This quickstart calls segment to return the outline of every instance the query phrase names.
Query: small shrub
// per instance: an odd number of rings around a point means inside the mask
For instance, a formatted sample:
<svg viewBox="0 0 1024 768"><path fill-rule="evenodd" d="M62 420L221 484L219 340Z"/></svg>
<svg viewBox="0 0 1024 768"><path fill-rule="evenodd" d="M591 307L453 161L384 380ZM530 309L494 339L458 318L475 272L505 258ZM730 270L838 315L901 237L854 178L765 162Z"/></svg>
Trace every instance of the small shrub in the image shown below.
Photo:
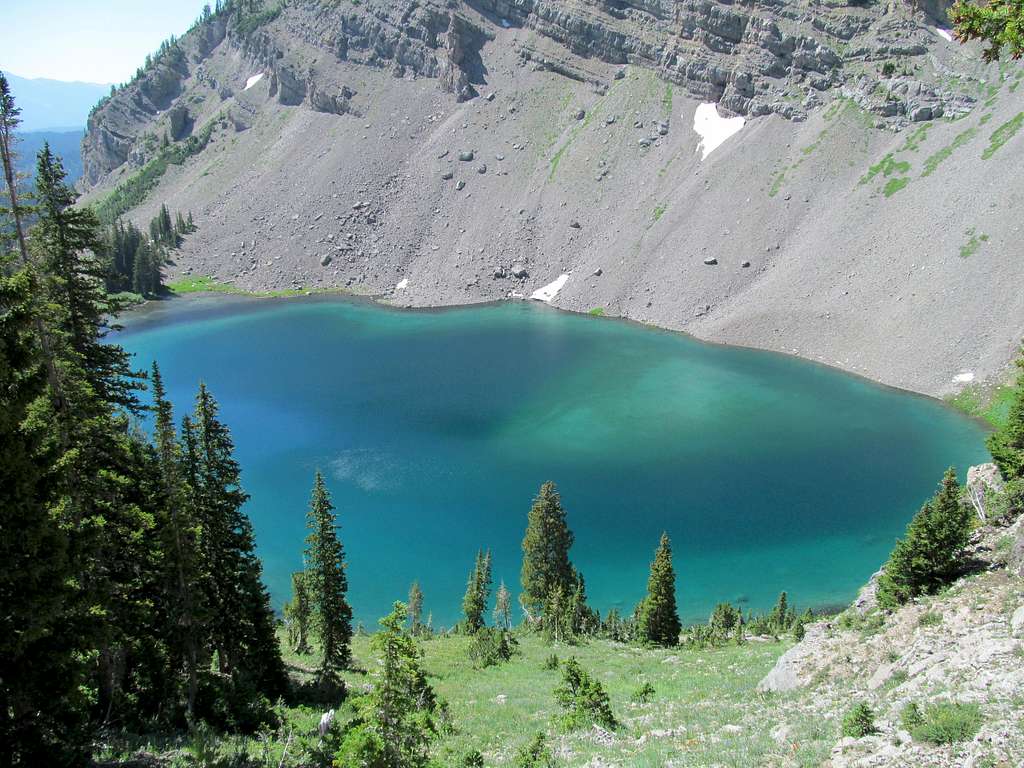
<svg viewBox="0 0 1024 768"><path fill-rule="evenodd" d="M932 612L928 612L923 614L919 617L918 624L919 627L931 627L941 625L943 621L943 617L940 613Z"/></svg>
<svg viewBox="0 0 1024 768"><path fill-rule="evenodd" d="M914 739L938 745L952 744L972 740L981 727L982 718L979 706L975 704L964 704L956 702L939 702L926 707L922 713L918 710L916 726L908 729Z"/></svg>
<svg viewBox="0 0 1024 768"><path fill-rule="evenodd" d="M909 702L900 710L900 718L901 728L911 734L923 724L923 718L920 708L916 702Z"/></svg>
<svg viewBox="0 0 1024 768"><path fill-rule="evenodd" d="M482 755L478 750L473 750L464 755L461 765L465 768L483 768L484 764L484 760Z"/></svg>
<svg viewBox="0 0 1024 768"><path fill-rule="evenodd" d="M610 729L617 728L617 722L612 712L609 697L599 682L582 669L573 656L564 663L562 682L554 691L555 698L564 711L562 719L563 726L569 731L595 724Z"/></svg>
<svg viewBox="0 0 1024 768"><path fill-rule="evenodd" d="M645 704L650 702L653 698L656 692L654 687L649 682L645 682L644 684L635 690L631 697L632 702L640 704Z"/></svg>
<svg viewBox="0 0 1024 768"><path fill-rule="evenodd" d="M538 732L531 741L517 753L514 764L514 768L554 768L555 764L553 756L546 743L544 733Z"/></svg>
<svg viewBox="0 0 1024 768"><path fill-rule="evenodd" d="M882 75L885 77L890 77L894 75L896 71L896 63L889 61L884 64L882 68Z"/></svg>
<svg viewBox="0 0 1024 768"><path fill-rule="evenodd" d="M475 633L473 643L469 651L469 655L478 668L485 668L509 661L514 654L517 642L508 632L488 627L483 627Z"/></svg>
<svg viewBox="0 0 1024 768"><path fill-rule="evenodd" d="M348 731L343 740L334 762L335 768L387 768L388 762L383 741L378 735L364 725L360 725Z"/></svg>
<svg viewBox="0 0 1024 768"><path fill-rule="evenodd" d="M877 732L874 722L875 713L866 702L859 702L844 717L842 725L842 735L846 737L859 738Z"/></svg>
<svg viewBox="0 0 1024 768"><path fill-rule="evenodd" d="M553 653L545 658L542 667L543 670L550 671L557 670L560 665L560 661L558 655Z"/></svg>

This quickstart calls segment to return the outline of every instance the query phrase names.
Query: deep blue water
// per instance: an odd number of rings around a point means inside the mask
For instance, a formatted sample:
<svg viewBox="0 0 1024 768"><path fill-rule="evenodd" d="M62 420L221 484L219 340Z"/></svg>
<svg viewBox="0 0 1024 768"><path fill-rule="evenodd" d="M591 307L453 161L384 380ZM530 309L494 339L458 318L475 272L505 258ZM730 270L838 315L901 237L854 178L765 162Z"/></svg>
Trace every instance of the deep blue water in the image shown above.
<svg viewBox="0 0 1024 768"><path fill-rule="evenodd" d="M350 599L357 618L370 626L418 578L436 627L454 622L477 547L493 549L495 572L517 594L522 534L532 498L545 479L557 482L577 541L571 553L596 608L629 611L644 592L649 563L662 530L673 538L681 616L700 620L722 599L765 610L784 589L799 606L847 602L882 561L920 503L932 493L945 468L985 461L983 427L938 402L887 388L802 360L763 352L703 344L682 335L520 303L433 312L410 312L339 300L247 300L219 297L175 300L134 315L116 340L134 353L140 368L158 359L179 417L190 407L200 379L211 388L233 433L268 583L277 609L288 596L290 573L301 567L304 521L314 470L323 470L333 495L349 563Z"/></svg>

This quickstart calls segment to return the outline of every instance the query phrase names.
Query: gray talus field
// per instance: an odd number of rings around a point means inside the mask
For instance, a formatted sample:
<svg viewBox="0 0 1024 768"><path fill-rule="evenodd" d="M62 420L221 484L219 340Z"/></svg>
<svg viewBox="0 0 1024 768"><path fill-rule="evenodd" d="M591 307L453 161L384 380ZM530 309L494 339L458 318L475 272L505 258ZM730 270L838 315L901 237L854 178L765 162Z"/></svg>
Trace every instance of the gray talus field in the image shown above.
<svg viewBox="0 0 1024 768"><path fill-rule="evenodd" d="M785 351L928 394L948 394L969 383L999 380L1024 328L1024 265L1020 244L1024 102L1020 66L983 66L977 51L946 39L943 3L805 7L802 3L634 2L295 2L239 17L218 16L194 29L168 54L94 112L84 145L85 191L103 212L146 223L160 204L194 213L199 227L170 267L171 277L208 276L247 290L343 288L409 307L528 297L558 280L553 306L625 317L719 341ZM743 116L744 126L705 157L694 121L698 107L718 102L721 118Z"/></svg>

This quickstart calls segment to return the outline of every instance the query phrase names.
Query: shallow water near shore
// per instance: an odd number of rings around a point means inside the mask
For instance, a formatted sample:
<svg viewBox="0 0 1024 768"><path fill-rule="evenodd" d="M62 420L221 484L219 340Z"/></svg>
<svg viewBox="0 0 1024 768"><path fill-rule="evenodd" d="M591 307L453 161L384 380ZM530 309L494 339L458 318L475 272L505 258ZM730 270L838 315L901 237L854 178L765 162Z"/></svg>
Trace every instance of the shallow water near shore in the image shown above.
<svg viewBox="0 0 1024 768"><path fill-rule="evenodd" d="M165 301L132 314L114 339L135 354L138 368L158 360L179 419L191 407L197 383L206 381L232 431L275 609L288 598L290 573L301 568L306 509L315 469L323 471L333 495L349 565L350 599L357 619L370 626L419 579L436 628L455 622L477 547L492 548L495 576L518 594L520 545L531 501L542 481L557 482L576 538L571 557L584 574L593 606L628 613L644 593L649 563L662 530L673 538L680 613L686 621L704 620L716 602L730 600L757 611L768 608L783 589L800 608L848 602L885 557L922 501L932 493L945 468L986 461L982 425L931 399L900 392L815 364L771 353L704 344L679 334L518 303L428 312L401 311L342 299L251 300L234 296Z"/></svg>

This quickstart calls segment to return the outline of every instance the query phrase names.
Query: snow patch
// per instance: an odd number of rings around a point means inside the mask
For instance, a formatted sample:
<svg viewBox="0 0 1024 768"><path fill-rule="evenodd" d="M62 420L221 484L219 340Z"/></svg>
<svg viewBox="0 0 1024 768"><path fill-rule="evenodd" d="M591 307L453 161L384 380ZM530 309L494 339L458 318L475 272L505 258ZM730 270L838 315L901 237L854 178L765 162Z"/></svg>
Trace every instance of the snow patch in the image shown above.
<svg viewBox="0 0 1024 768"><path fill-rule="evenodd" d="M545 286L533 292L530 298L534 300L549 302L553 300L561 289L565 286L569 278L569 274L562 274L557 279Z"/></svg>
<svg viewBox="0 0 1024 768"><path fill-rule="evenodd" d="M701 141L697 148L702 151L702 160L706 159L711 153L729 138L738 132L744 127L745 119L741 116L726 118L719 116L716 103L705 103L698 106L695 112L693 128L701 137Z"/></svg>
<svg viewBox="0 0 1024 768"><path fill-rule="evenodd" d="M403 290L407 288L409 283L408 278L403 278L396 286L396 290Z"/></svg>
<svg viewBox="0 0 1024 768"><path fill-rule="evenodd" d="M935 28L935 33L939 36L949 42L955 42L951 31L939 28Z"/></svg>
<svg viewBox="0 0 1024 768"><path fill-rule="evenodd" d="M254 86L263 79L265 73L261 72L248 78L246 82L245 88L242 90L248 90Z"/></svg>
<svg viewBox="0 0 1024 768"><path fill-rule="evenodd" d="M969 383L974 381L975 377L975 372L967 370L962 372L958 374L953 377L953 383Z"/></svg>
<svg viewBox="0 0 1024 768"><path fill-rule="evenodd" d="M502 27L507 29L511 27L511 24L508 19L502 18L500 21Z"/></svg>

